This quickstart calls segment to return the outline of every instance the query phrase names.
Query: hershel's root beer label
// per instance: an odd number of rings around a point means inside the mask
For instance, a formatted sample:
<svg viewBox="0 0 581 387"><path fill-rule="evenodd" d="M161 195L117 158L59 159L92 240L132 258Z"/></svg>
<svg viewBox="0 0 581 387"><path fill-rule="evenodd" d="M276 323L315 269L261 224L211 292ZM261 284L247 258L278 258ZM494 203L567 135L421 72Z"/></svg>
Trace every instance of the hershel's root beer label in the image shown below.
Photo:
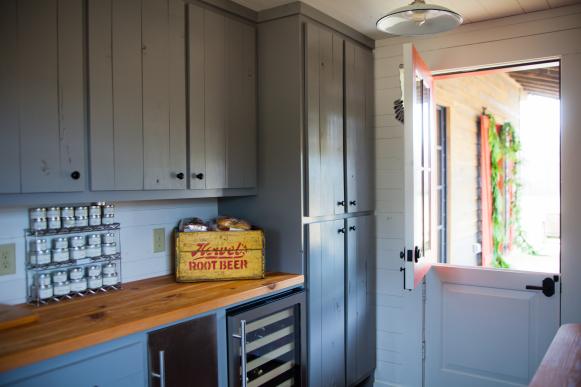
<svg viewBox="0 0 581 387"><path fill-rule="evenodd" d="M251 230L249 231L223 232L189 232L179 233L176 243L177 252L176 261L176 279L180 282L259 278L264 278L264 236L261 230Z"/></svg>
<svg viewBox="0 0 581 387"><path fill-rule="evenodd" d="M247 246L240 242L236 246L230 246L212 247L211 243L196 243L197 249L191 252L192 259L188 263L188 267L190 271L197 270L242 270L248 268L248 261L244 258L247 253Z"/></svg>

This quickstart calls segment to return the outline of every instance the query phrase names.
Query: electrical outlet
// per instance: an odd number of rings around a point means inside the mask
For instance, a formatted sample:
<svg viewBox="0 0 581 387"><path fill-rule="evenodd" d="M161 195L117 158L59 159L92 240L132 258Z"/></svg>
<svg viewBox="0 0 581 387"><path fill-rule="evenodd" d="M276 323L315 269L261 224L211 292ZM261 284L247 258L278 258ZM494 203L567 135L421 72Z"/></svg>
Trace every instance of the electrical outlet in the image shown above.
<svg viewBox="0 0 581 387"><path fill-rule="evenodd" d="M165 251L165 229L163 228L158 228L153 230L153 252L156 253L160 253Z"/></svg>
<svg viewBox="0 0 581 387"><path fill-rule="evenodd" d="M8 244L0 245L0 275L7 275L16 273L15 257L15 244Z"/></svg>

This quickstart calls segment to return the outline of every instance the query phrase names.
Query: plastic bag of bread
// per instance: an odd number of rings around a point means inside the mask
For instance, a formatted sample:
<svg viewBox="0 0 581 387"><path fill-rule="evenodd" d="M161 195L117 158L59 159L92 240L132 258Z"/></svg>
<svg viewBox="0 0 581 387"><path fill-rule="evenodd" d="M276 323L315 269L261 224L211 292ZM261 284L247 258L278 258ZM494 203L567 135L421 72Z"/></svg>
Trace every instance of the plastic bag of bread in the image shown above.
<svg viewBox="0 0 581 387"><path fill-rule="evenodd" d="M208 226L206 222L199 218L195 217L193 218L187 218L181 220L178 227L179 231L184 232L193 232L208 231Z"/></svg>
<svg viewBox="0 0 581 387"><path fill-rule="evenodd" d="M246 231L251 229L252 227L249 222L245 220L232 217L222 216L216 218L216 228L221 231Z"/></svg>

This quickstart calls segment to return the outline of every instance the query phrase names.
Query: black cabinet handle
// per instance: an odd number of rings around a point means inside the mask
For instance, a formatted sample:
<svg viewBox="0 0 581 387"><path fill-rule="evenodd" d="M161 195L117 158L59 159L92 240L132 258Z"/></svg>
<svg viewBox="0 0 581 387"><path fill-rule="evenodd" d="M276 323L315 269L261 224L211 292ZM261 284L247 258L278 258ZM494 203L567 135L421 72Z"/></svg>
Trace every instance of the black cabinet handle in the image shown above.
<svg viewBox="0 0 581 387"><path fill-rule="evenodd" d="M356 226L350 226L349 229L351 231L356 231Z"/></svg>
<svg viewBox="0 0 581 387"><path fill-rule="evenodd" d="M203 173L200 173L196 174L193 176L199 180L203 180L204 179L204 175Z"/></svg>
<svg viewBox="0 0 581 387"><path fill-rule="evenodd" d="M181 173L177 173L176 176L177 179L182 180L184 179L184 173L180 172Z"/></svg>
<svg viewBox="0 0 581 387"><path fill-rule="evenodd" d="M79 171L73 171L71 174L71 178L74 180L78 180L80 177L81 176Z"/></svg>
<svg viewBox="0 0 581 387"><path fill-rule="evenodd" d="M352 200L354 201L350 201L349 204L352 206L356 206L357 203L356 200Z"/></svg>
<svg viewBox="0 0 581 387"><path fill-rule="evenodd" d="M345 232L345 228L340 228L339 230L338 228L338 233L340 233L344 234Z"/></svg>
<svg viewBox="0 0 581 387"><path fill-rule="evenodd" d="M345 204L345 201L344 200L342 201L338 201L337 204L339 206L343 206L344 208Z"/></svg>

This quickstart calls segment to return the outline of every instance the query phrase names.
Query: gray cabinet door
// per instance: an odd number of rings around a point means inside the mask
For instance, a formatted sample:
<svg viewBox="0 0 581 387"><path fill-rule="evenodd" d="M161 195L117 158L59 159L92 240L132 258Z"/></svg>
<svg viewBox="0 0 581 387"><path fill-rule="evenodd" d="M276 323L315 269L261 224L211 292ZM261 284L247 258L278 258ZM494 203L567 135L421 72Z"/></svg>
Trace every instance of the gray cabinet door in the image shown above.
<svg viewBox="0 0 581 387"><path fill-rule="evenodd" d="M80 191L84 189L84 100L83 85L83 7L81 2L69 0L56 0L38 1L24 0L12 1L8 0L0 5L2 35L0 39L3 55L0 67L0 122L2 141L0 148L0 193L56 192Z"/></svg>
<svg viewBox="0 0 581 387"><path fill-rule="evenodd" d="M371 51L346 40L345 45L345 93L346 139L345 144L347 207L348 212L372 211L374 207L374 171L373 166L374 160L373 123L373 60Z"/></svg>
<svg viewBox="0 0 581 387"><path fill-rule="evenodd" d="M306 169L305 178L306 197L305 216L313 217L345 213L343 163L343 39L329 30L307 22L305 26L306 118L305 152Z"/></svg>
<svg viewBox="0 0 581 387"><path fill-rule="evenodd" d="M91 184L92 190L142 190L144 169L143 156L142 85L142 44L141 27L142 9L140 0L88 0L88 31L90 146Z"/></svg>
<svg viewBox="0 0 581 387"><path fill-rule="evenodd" d="M144 189L186 189L186 143L186 60L185 37L185 5L183 0L142 0L142 35L143 101Z"/></svg>
<svg viewBox="0 0 581 387"><path fill-rule="evenodd" d="M347 219L346 296L346 367L347 385L354 386L372 374L375 367L376 359L375 340L376 336L375 293L375 247L374 216L355 217Z"/></svg>
<svg viewBox="0 0 581 387"><path fill-rule="evenodd" d="M307 234L307 283L309 336L308 341L309 366L308 370L310 386L345 386L345 288L344 251L345 224L343 220L325 222L309 224Z"/></svg>
<svg viewBox="0 0 581 387"><path fill-rule="evenodd" d="M190 135L189 141L190 149L190 189L248 188L256 186L256 147L257 143L256 100L256 34L254 26L215 10L189 4L189 83L190 103L189 107Z"/></svg>
<svg viewBox="0 0 581 387"><path fill-rule="evenodd" d="M91 189L99 190L183 189L186 185L186 167L185 14L185 5L182 0L90 0L88 4L89 84L91 176Z"/></svg>

